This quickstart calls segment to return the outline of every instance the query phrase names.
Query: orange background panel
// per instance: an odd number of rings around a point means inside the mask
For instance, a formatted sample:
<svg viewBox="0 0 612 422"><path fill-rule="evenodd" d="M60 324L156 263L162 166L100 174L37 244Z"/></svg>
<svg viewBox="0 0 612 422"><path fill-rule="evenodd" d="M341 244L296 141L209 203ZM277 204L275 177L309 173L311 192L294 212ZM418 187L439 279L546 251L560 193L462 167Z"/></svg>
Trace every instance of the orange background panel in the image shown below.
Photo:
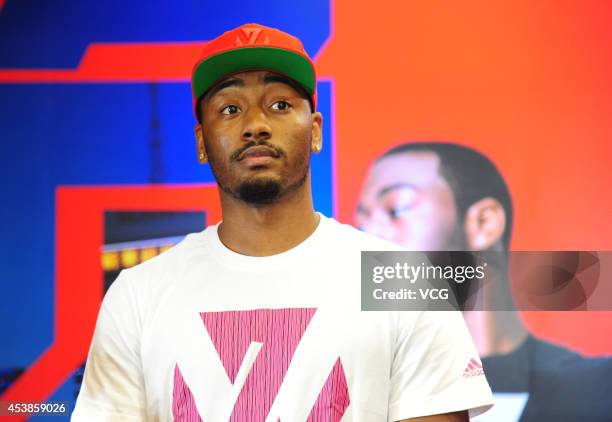
<svg viewBox="0 0 612 422"><path fill-rule="evenodd" d="M334 4L334 35L317 59L319 75L335 79L338 213L339 220L352 221L361 183L372 160L393 145L404 141L430 139L454 141L473 147L489 156L500 168L513 194L516 221L512 245L517 250L612 249L612 173L609 168L612 151L612 126L608 123L612 110L612 3L600 1L502 2L479 1L463 2L434 1L385 3L379 7L356 7L353 2L339 1ZM591 312L586 314L560 313L532 313L523 315L528 327L539 335L590 354L612 353L612 313Z"/></svg>

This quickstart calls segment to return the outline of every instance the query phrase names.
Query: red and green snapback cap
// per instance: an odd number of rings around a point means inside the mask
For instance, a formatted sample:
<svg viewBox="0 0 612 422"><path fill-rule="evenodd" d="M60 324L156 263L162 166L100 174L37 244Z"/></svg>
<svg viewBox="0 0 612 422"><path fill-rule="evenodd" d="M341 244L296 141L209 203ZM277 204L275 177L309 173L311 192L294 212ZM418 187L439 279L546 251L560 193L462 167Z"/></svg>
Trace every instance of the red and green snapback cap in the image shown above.
<svg viewBox="0 0 612 422"><path fill-rule="evenodd" d="M298 38L277 29L251 23L240 26L227 32L207 43L200 58L193 68L192 75L192 88L194 107L197 116L196 107L200 98L214 85L225 76L247 70L269 70L284 75L298 83L310 96L314 109L316 105L316 75L314 65Z"/></svg>

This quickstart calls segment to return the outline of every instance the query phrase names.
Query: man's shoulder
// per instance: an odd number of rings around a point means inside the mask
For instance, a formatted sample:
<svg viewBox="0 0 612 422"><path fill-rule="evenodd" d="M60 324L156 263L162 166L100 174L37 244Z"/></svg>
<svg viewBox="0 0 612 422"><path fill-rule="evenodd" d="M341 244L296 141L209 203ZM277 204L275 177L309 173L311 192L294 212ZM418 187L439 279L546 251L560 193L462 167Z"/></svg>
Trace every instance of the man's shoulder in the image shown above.
<svg viewBox="0 0 612 422"><path fill-rule="evenodd" d="M533 344L533 352L531 365L535 370L543 372L558 373L559 368L564 368L562 372L571 377L577 374L589 374L600 378L602 371L612 375L612 357L608 356L602 357L588 357L562 346L534 337L531 340Z"/></svg>
<svg viewBox="0 0 612 422"><path fill-rule="evenodd" d="M329 237L329 245L334 247L338 246L342 246L346 248L368 251L399 251L403 250L401 246L362 231L348 224L344 224L332 218L326 217L321 217L326 219L328 228L327 233Z"/></svg>
<svg viewBox="0 0 612 422"><path fill-rule="evenodd" d="M125 270L129 278L136 279L158 279L168 274L175 274L183 270L188 262L196 256L206 256L207 243L206 240L210 227L200 232L189 234L182 240L178 243L162 253L140 264Z"/></svg>
<svg viewBox="0 0 612 422"><path fill-rule="evenodd" d="M572 350L544 340L533 338L532 343L533 350L530 363L532 371L529 387L529 391L532 396L525 411L526 420L549 420L563 418L563 420L608 420L610 412L609 398L612 393L612 357L594 357L584 356Z"/></svg>

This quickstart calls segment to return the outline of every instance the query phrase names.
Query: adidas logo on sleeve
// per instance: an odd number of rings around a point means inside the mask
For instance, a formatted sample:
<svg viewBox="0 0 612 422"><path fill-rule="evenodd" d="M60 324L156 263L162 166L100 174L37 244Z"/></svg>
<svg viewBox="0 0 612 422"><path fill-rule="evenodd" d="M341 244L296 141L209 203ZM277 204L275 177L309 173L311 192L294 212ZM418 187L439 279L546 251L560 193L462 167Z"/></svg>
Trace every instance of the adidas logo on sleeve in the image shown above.
<svg viewBox="0 0 612 422"><path fill-rule="evenodd" d="M472 358L468 363L464 371L463 376L464 378L468 378L478 376L484 375L484 371L481 363L479 362L474 358Z"/></svg>

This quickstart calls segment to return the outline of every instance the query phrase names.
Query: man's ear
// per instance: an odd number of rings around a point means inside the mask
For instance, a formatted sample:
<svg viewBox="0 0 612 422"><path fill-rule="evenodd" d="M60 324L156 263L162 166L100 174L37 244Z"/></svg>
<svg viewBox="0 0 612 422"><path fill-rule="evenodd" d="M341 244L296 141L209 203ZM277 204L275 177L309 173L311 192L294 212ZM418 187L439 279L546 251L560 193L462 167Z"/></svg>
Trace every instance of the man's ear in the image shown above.
<svg viewBox="0 0 612 422"><path fill-rule="evenodd" d="M199 123L195 125L194 129L196 140L197 145L198 161L202 164L207 164L208 160L207 154L205 149L203 132L202 127Z"/></svg>
<svg viewBox="0 0 612 422"><path fill-rule="evenodd" d="M506 225L506 214L504 209L499 201L490 197L486 197L472 204L467 210L465 220L465 234L467 245L471 251L478 251L487 250L500 241L504 233Z"/></svg>
<svg viewBox="0 0 612 422"><path fill-rule="evenodd" d="M319 111L312 114L312 122L311 145L311 151L314 153L319 153L322 149L322 115Z"/></svg>

